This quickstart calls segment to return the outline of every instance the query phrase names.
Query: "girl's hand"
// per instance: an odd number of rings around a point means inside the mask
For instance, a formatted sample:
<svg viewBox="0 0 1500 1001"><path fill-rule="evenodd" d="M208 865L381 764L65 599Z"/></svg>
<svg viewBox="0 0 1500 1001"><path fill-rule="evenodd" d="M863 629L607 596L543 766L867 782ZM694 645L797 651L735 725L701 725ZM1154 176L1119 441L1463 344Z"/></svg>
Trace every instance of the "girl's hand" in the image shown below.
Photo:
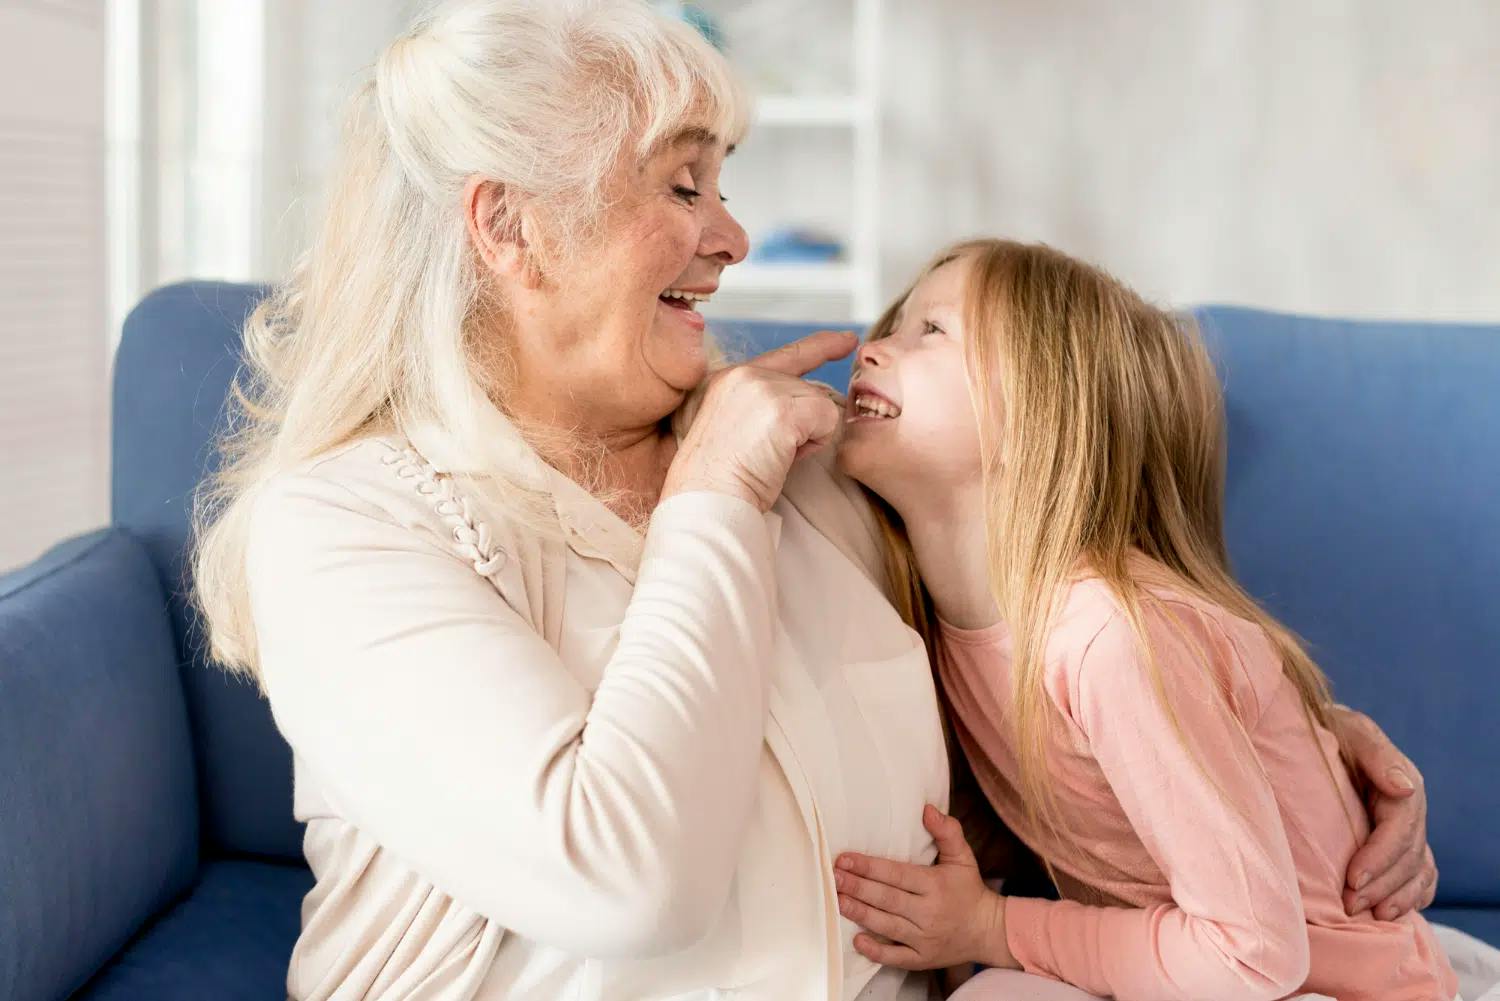
<svg viewBox="0 0 1500 1001"><path fill-rule="evenodd" d="M1424 909L1434 901L1438 875L1433 856L1426 840L1427 801L1423 779L1414 765L1369 717L1342 706L1335 706L1332 717L1368 786L1367 805L1373 828L1369 838L1352 856L1347 869L1344 904L1350 916L1371 909L1378 920L1391 920L1415 909Z"/></svg>
<svg viewBox="0 0 1500 1001"><path fill-rule="evenodd" d="M847 852L835 860L835 875L841 914L865 929L853 942L856 950L875 963L911 970L930 970L978 961L992 967L1019 968L1005 943L1004 898L986 887L959 823L930 805L924 809L923 822L939 848L938 862L930 866L913 865Z"/></svg>

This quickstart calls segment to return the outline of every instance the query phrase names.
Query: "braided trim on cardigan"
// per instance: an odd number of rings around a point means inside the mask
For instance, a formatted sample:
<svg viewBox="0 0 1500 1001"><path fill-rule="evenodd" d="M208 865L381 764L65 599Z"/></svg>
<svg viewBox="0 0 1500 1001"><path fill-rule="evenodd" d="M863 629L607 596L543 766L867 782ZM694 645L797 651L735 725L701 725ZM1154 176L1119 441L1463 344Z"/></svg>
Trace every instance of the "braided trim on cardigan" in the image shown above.
<svg viewBox="0 0 1500 1001"><path fill-rule="evenodd" d="M505 566L506 556L503 550L495 548L489 526L475 519L468 499L457 492L451 476L439 472L417 451L409 444L400 450L392 445L389 453L381 457L382 464L394 468L398 477L412 482L417 492L428 498L436 513L445 519L451 527L455 547L481 576L489 577Z"/></svg>

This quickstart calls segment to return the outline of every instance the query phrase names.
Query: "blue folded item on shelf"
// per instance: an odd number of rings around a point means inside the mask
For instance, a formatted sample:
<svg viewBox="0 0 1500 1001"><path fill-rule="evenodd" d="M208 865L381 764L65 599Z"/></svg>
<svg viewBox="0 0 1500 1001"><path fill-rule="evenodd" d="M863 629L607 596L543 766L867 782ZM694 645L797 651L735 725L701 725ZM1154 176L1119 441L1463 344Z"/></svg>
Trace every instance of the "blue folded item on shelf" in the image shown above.
<svg viewBox="0 0 1500 1001"><path fill-rule="evenodd" d="M844 251L843 244L834 238L805 229L785 228L770 231L759 238L750 259L759 263L792 263L829 262L841 259Z"/></svg>

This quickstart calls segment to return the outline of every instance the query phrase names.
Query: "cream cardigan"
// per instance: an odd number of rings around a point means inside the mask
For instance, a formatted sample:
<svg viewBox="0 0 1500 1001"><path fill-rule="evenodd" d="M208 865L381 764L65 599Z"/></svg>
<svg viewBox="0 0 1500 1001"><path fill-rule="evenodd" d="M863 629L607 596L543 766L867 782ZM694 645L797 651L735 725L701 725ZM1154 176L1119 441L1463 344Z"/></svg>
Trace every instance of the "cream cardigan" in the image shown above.
<svg viewBox="0 0 1500 1001"><path fill-rule="evenodd" d="M875 967L852 950L853 927L837 915L830 860L843 849L929 862L936 853L919 819L924 801L947 806L947 764L926 655L883 596L873 521L856 488L833 471L830 453L799 462L771 513L718 493L682 493L659 506L644 537L561 474L536 464L553 495L566 538L547 541L477 501L470 470L441 429L427 424L403 436L366 436L272 481L254 503L247 562L262 674L275 719L294 751L296 817L306 821L305 853L315 875L288 975L288 994L299 1001L557 999L587 1001L924 998L927 978Z"/></svg>

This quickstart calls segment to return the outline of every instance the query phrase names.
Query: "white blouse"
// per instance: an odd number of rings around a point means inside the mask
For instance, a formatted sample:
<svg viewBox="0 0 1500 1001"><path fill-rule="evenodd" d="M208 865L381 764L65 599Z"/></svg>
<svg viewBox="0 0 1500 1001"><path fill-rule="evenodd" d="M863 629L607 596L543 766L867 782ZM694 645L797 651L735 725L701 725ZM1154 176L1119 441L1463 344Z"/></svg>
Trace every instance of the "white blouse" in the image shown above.
<svg viewBox="0 0 1500 1001"><path fill-rule="evenodd" d="M931 675L920 643L883 597L868 513L825 455L800 462L771 513L711 492L676 495L659 506L644 537L562 474L545 473L566 538L556 545L528 535L464 488L472 474L431 426L400 436L366 437L274 480L255 502L247 561L263 679L277 723L294 750L296 816L308 823L304 850L315 875L288 975L288 995L298 1001L364 999L641 1001L645 999L924 999L927 978L876 967L852 950L853 927L838 915L830 863L844 849L927 863L936 856L920 817L927 801L946 808L948 773Z"/></svg>

